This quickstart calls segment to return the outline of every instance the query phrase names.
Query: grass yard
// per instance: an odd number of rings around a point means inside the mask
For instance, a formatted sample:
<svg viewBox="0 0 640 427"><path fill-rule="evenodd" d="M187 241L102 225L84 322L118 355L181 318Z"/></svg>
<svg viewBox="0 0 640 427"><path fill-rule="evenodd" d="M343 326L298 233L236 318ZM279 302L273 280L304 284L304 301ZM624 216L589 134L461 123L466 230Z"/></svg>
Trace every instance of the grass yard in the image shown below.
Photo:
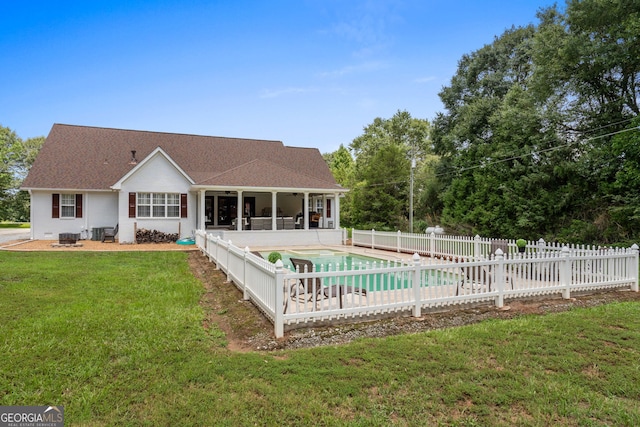
<svg viewBox="0 0 640 427"><path fill-rule="evenodd" d="M640 303L627 302L540 316L525 316L511 320L493 320L467 326L403 336L362 340L343 346L269 352L236 353L227 349L224 334L217 328L203 329L204 312L200 304L204 288L191 272L184 252L34 253L0 252L0 405L64 405L66 425L168 425L347 425L452 426L640 425Z"/></svg>
<svg viewBox="0 0 640 427"><path fill-rule="evenodd" d="M30 228L30 223L25 223L5 222L0 222L0 228L12 229L17 228L21 229L24 228Z"/></svg>

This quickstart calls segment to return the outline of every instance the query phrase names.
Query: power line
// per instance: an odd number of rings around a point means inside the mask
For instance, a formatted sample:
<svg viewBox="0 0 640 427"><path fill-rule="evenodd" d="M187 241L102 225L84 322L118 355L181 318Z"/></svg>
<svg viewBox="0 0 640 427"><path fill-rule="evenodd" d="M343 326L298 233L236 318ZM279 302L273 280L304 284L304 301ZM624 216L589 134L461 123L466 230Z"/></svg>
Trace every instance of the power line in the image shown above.
<svg viewBox="0 0 640 427"><path fill-rule="evenodd" d="M588 138L585 140L577 140L561 145L552 147L545 149L533 151L524 154L511 156L507 158L499 159L488 163L484 163L476 165L458 169L455 171L446 172L438 174L434 174L433 177L440 177L475 169L488 167L497 164L545 153L569 147L579 143L585 144L594 140L619 134L635 130L640 130L640 126L626 129ZM380 183L374 183L368 184L362 187L368 188L388 185L403 184L407 183L409 180L400 180L398 181L387 181ZM613 124L590 130L589 133L603 128L622 123L627 122L634 119L629 119Z"/></svg>
<svg viewBox="0 0 640 427"><path fill-rule="evenodd" d="M627 119L601 126L600 127L584 131L583 133L591 133L601 129L607 128L612 126L616 126L621 124L630 122L636 119L636 117L632 117L632 118Z"/></svg>
<svg viewBox="0 0 640 427"><path fill-rule="evenodd" d="M541 150L534 151L520 155L497 160L490 162L458 169L456 172L462 172L479 168L482 168L497 164L519 159L544 153L566 148L581 142L580 140L576 140L565 144ZM636 130L640 130L640 126L632 128L626 129L597 136L591 137L583 141L581 143L585 144L593 140L615 135L626 132ZM448 175L454 172L447 172L440 174L435 174L436 177Z"/></svg>

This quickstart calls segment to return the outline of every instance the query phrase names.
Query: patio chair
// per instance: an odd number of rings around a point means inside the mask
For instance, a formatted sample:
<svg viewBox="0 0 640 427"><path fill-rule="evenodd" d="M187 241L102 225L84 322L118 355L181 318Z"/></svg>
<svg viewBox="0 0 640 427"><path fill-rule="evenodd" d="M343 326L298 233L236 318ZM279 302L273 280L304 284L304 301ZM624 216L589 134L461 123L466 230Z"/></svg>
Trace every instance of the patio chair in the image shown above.
<svg viewBox="0 0 640 427"><path fill-rule="evenodd" d="M494 255L494 257L497 250L497 249L501 249L505 258L505 259L509 257L509 250L508 241L506 240L502 240L498 239L500 240L492 240L491 243L491 254L489 255Z"/></svg>
<svg viewBox="0 0 640 427"><path fill-rule="evenodd" d="M119 224L118 224L113 228L105 228L103 231L102 241L103 243L108 240L110 240L115 243L115 237L118 233Z"/></svg>
<svg viewBox="0 0 640 427"><path fill-rule="evenodd" d="M468 293L475 293L485 291L491 291L491 286L493 282L492 274L486 270L484 266L470 266L466 267L461 267L461 270L465 277L456 285L456 296L458 296L461 290L468 290Z"/></svg>
<svg viewBox="0 0 640 427"><path fill-rule="evenodd" d="M342 297L349 293L352 294L358 294L366 297L367 293L366 289L347 285L340 284L325 286L322 283L321 278L300 278L298 282L292 285L290 289L290 299L297 298L298 301L306 303L316 299L316 303L322 299L326 299L335 297L338 298L340 308L343 308L343 304ZM313 263L307 259L289 258L297 272L302 273L314 272ZM285 302L285 313L287 306L287 302Z"/></svg>
<svg viewBox="0 0 640 427"><path fill-rule="evenodd" d="M493 273L491 265L487 266L476 266L460 267L464 275L464 279L456 286L456 296L459 295L461 289L468 289L472 293L487 291L491 292L493 287L494 281ZM494 242L492 242L493 255L498 248L502 250L506 257L508 246L506 241L497 241L495 250L494 249L493 251ZM510 277L506 274L503 280L513 288L513 284ZM504 244L504 248L500 245Z"/></svg>

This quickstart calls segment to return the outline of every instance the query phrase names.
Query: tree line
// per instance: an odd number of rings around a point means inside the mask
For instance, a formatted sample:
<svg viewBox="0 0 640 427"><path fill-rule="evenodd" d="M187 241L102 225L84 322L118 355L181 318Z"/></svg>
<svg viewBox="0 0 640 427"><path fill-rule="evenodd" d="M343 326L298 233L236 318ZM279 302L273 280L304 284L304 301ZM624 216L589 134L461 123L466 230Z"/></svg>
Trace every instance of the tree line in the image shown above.
<svg viewBox="0 0 640 427"><path fill-rule="evenodd" d="M30 218L30 202L28 193L24 191L19 191L20 186L44 142L45 137L36 137L23 140L11 129L0 124L0 221L28 222Z"/></svg>
<svg viewBox="0 0 640 427"><path fill-rule="evenodd" d="M351 144L325 156L338 182L352 190L345 196L343 225L384 230L408 230L411 166L414 161L414 231L424 231L425 225L442 225L452 233L501 237L607 244L636 242L640 236L640 126L638 99L640 91L640 3L636 0L569 0L563 10L555 5L537 12L538 24L511 28L480 49L460 58L455 76L438 94L446 110L429 120L412 118L407 111L399 111L389 119L376 118Z"/></svg>

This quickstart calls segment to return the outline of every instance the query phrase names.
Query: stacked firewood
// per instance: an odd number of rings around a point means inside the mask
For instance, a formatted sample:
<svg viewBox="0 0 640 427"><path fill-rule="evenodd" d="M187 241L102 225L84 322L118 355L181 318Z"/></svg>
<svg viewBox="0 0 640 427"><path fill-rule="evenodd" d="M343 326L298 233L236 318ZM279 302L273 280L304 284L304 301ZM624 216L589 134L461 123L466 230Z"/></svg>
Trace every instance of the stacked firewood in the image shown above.
<svg viewBox="0 0 640 427"><path fill-rule="evenodd" d="M166 233L156 230L138 229L136 232L136 242L140 244L141 243L161 243L176 242L180 236L176 233Z"/></svg>

